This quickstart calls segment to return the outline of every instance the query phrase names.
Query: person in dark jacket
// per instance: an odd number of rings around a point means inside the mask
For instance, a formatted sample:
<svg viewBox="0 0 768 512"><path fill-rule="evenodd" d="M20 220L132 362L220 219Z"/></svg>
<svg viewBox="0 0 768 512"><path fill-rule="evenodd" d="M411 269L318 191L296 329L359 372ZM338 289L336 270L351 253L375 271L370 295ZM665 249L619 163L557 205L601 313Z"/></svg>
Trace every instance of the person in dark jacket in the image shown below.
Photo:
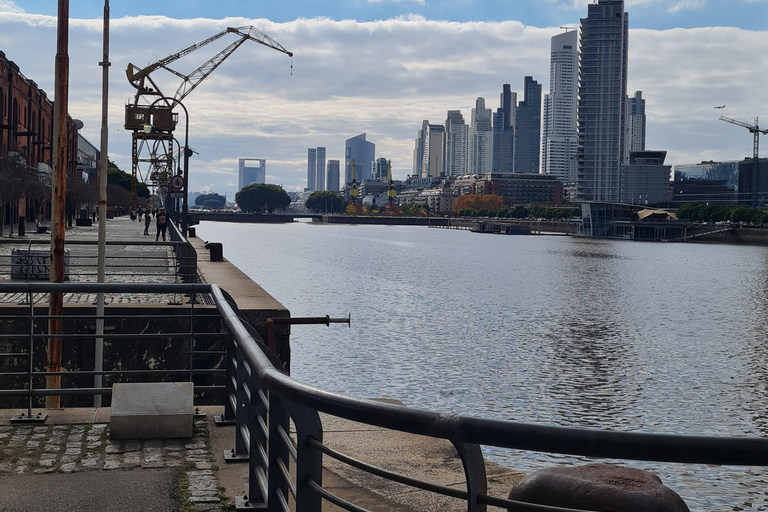
<svg viewBox="0 0 768 512"><path fill-rule="evenodd" d="M167 217L164 209L160 209L156 217L156 224L157 228L156 241L158 241L162 232L162 238L164 242L166 239L166 221Z"/></svg>

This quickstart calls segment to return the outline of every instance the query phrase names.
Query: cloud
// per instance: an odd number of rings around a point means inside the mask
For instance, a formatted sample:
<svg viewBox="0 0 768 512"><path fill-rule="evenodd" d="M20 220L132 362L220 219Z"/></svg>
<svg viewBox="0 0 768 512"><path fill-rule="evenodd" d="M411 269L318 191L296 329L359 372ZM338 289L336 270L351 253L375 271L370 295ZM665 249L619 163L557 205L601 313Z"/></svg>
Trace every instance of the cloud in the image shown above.
<svg viewBox="0 0 768 512"><path fill-rule="evenodd" d="M19 7L11 0L0 0L0 13L7 12L12 12L21 13L25 11Z"/></svg>
<svg viewBox="0 0 768 512"><path fill-rule="evenodd" d="M411 172L413 141L423 119L442 124L449 109L462 109L466 120L478 95L495 109L504 82L519 92L525 75L532 75L548 90L550 37L560 31L555 28L535 28L516 22L442 22L412 16L366 23L349 20L301 19L285 23L240 18L176 20L163 17L130 17L113 20L111 28L110 119L110 157L127 171L131 161L131 135L122 127L125 104L132 101L134 92L123 74L129 61L141 67L233 26L255 25L295 54L294 58L247 41L183 101L190 113L190 146L200 153L190 160L192 190L208 187L231 196L237 181L237 158L266 158L268 176L292 189L305 187L307 147L327 146L329 159L343 159L344 140L364 132L376 146L376 156L392 159L396 178L402 178ZM729 28L707 28L686 30L631 30L629 89L643 90L648 112L648 148L669 150L670 163L687 163L708 159L737 159L751 153L749 133L717 121L720 112L732 117L755 117L763 106L752 85L768 82L768 38L765 33ZM94 144L99 142L101 89L101 20L70 20L70 114L86 122L82 133ZM0 13L0 49L52 97L56 26L52 17L16 13ZM235 39L228 35L172 64L176 70L187 74ZM159 87L166 95L174 93L181 80L169 73L156 72ZM726 111L713 111L712 106L727 103Z"/></svg>

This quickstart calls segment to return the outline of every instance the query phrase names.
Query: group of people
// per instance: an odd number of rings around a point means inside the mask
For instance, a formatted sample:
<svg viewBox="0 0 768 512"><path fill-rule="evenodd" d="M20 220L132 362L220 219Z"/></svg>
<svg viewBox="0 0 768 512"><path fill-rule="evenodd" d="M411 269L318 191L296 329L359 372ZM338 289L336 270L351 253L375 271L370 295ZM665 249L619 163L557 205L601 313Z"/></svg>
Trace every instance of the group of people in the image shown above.
<svg viewBox="0 0 768 512"><path fill-rule="evenodd" d="M167 219L167 214L164 208L157 210L143 210L139 207L138 211L131 210L130 217L132 221L143 218L145 224L144 235L150 236L149 230L153 217L155 217L157 230L156 235L156 241L159 241L160 236L162 235L162 240L166 241Z"/></svg>

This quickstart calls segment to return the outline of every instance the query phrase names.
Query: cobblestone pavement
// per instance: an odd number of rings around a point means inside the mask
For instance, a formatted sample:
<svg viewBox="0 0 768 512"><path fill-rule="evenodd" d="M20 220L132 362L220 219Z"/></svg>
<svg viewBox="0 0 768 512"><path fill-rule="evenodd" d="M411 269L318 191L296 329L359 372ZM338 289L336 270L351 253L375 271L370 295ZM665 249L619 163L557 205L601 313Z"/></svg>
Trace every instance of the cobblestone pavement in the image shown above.
<svg viewBox="0 0 768 512"><path fill-rule="evenodd" d="M109 438L108 424L102 423L35 426L31 425L0 425L0 476L14 474L69 473L89 471L107 471L152 468L180 468L188 493L182 493L188 510L211 512L220 510L223 503L220 493L209 442L207 419L196 419L193 439L145 440L113 440Z"/></svg>
<svg viewBox="0 0 768 512"><path fill-rule="evenodd" d="M171 247L166 245L153 245L154 239L143 234L143 223L133 222L127 216L107 220L107 241L149 242L147 245L106 245L106 282L133 283L177 283L175 258ZM97 282L97 247L98 227L96 223L90 227L73 227L67 229L65 244L70 255L69 266L69 282ZM11 282L11 254L14 249L49 251L50 234L29 233L27 237L4 238L0 244L0 282ZM118 294L105 297L105 304L154 303L161 304L178 302L172 294ZM0 293L0 303L29 304L28 295L24 293ZM95 304L95 294L65 294L65 303ZM34 303L48 303L48 294L36 294L33 298ZM66 241L91 241L93 245L66 244ZM48 244L30 244L30 241L47 241Z"/></svg>

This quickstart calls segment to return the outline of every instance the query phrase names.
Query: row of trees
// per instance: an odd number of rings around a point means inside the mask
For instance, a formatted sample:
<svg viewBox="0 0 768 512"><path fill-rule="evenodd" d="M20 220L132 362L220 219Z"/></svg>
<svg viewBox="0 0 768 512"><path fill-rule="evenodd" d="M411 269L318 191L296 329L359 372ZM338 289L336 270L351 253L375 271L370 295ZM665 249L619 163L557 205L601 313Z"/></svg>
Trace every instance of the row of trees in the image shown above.
<svg viewBox="0 0 768 512"><path fill-rule="evenodd" d="M707 205L699 203L685 203L677 211L678 218L682 220L688 220L702 222L743 222L755 224L764 224L768 223L768 210L753 208L743 205Z"/></svg>
<svg viewBox="0 0 768 512"><path fill-rule="evenodd" d="M565 220L574 217L579 217L582 211L578 208L569 207L561 208L552 208L537 206L528 207L520 206L516 206L512 208L502 207L495 210L465 208L460 210L458 214L463 217L484 217L507 218L519 219L530 218L542 218L550 220Z"/></svg>
<svg viewBox="0 0 768 512"><path fill-rule="evenodd" d="M291 200L287 193L279 185L265 184L251 184L240 190L235 196L235 200L239 208L245 212L250 212L263 213L266 211L270 213L276 210L283 210L290 205Z"/></svg>

